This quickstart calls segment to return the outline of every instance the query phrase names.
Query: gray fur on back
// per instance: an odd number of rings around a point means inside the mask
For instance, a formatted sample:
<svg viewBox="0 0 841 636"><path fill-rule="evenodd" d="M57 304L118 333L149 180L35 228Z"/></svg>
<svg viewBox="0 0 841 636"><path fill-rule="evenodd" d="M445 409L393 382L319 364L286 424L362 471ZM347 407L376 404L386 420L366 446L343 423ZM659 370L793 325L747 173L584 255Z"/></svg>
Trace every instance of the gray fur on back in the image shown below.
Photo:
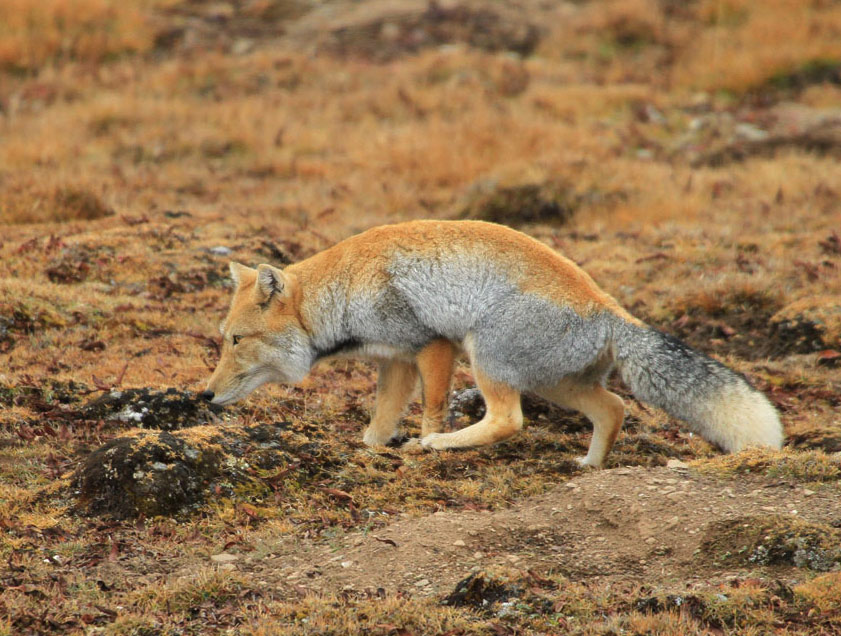
<svg viewBox="0 0 841 636"><path fill-rule="evenodd" d="M562 307L548 299L520 290L510 274L480 255L462 253L456 258L433 258L412 254L395 255L388 272L390 279L386 285L370 292L343 298L333 290L325 300L330 305L329 316L322 315L315 344L317 349L328 350L343 341L357 343L361 347L367 344L381 344L412 354L433 340L442 337L461 344L470 335L476 362L486 375L522 391L556 383L565 377L581 376L583 380L600 381L610 368L613 315L606 312L583 318L570 307Z"/></svg>

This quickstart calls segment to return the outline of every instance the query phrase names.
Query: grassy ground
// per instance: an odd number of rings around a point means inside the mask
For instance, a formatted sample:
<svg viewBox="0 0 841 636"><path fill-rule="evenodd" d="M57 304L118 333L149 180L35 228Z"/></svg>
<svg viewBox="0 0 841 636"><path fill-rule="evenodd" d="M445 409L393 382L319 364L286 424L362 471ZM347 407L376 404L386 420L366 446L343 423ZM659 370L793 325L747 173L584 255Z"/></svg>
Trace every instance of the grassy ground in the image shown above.
<svg viewBox="0 0 841 636"><path fill-rule="evenodd" d="M244 446L239 482L222 483L187 514L129 519L89 515L77 503L72 473L96 448L127 432L133 424L90 409L89 403L113 389L199 390L218 355L217 330L230 294L226 261L283 263L298 260L366 227L406 219L488 215L516 225L576 260L629 310L745 373L781 409L790 447L780 456L723 457L661 413L628 399L628 423L608 467L664 465L668 459L696 460L695 470L729 480L748 473L809 488L838 489L841 322L841 204L837 174L841 85L841 5L829 2L735 0L466 3L317 3L274 0L206 4L166 0L12 1L0 8L0 371L0 633L276 633L281 628L302 633L698 633L839 633L838 572L727 565L739 575L693 591L691 604L674 602L686 590L665 579L619 581L510 570L485 573L477 602L441 605L441 595L324 590L301 584L270 586L254 573L222 568L207 556L235 549L256 550L282 536L316 544L440 510L497 510L544 492L578 471L569 460L586 448L590 431L578 415L533 417L521 439L491 449L409 457L365 450L360 438L372 405L373 366L345 361L321 367L300 387L270 387L216 417L230 428L282 423L278 456L251 467L260 443ZM194 574L172 578L172 564L186 558ZM419 428L417 404L406 417L410 433ZM462 365L455 386L473 383ZM483 605L497 588L514 591Z"/></svg>

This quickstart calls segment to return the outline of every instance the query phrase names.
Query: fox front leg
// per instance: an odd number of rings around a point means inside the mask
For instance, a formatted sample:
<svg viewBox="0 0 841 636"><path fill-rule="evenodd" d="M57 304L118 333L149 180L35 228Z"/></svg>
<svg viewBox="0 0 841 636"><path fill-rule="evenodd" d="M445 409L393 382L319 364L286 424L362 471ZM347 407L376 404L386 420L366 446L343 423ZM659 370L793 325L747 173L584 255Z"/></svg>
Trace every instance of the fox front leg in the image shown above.
<svg viewBox="0 0 841 636"><path fill-rule="evenodd" d="M376 405L373 417L363 436L364 443L369 446L385 445L399 434L398 429L399 421L408 401L414 390L418 375L418 369L414 362L401 360L389 360L381 363L379 373L377 388Z"/></svg>
<svg viewBox="0 0 841 636"><path fill-rule="evenodd" d="M416 363L420 374L423 400L423 408L421 438L441 431L448 406L448 396L451 386L455 357L455 348L448 340L440 339L432 342L425 347L417 354Z"/></svg>

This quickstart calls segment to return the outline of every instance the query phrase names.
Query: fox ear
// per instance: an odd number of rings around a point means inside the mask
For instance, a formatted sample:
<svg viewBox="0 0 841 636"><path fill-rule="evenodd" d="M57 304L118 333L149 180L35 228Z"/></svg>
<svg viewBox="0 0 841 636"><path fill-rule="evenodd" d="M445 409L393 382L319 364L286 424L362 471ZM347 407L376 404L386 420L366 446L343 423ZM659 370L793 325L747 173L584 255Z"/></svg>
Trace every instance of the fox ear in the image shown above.
<svg viewBox="0 0 841 636"><path fill-rule="evenodd" d="M260 264L257 269L257 278L255 290L259 304L266 304L271 300L274 295L283 295L287 282L285 274L279 269L267 264Z"/></svg>
<svg viewBox="0 0 841 636"><path fill-rule="evenodd" d="M236 262L229 262L229 268L232 280L233 280L236 286L239 286L246 272L254 272L254 270L248 267Z"/></svg>

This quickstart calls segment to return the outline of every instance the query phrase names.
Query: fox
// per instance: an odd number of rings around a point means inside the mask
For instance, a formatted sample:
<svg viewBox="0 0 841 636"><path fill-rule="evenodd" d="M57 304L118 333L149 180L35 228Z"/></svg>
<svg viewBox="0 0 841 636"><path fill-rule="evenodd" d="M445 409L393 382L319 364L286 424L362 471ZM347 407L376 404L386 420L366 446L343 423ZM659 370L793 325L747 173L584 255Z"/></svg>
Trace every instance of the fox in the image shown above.
<svg viewBox="0 0 841 636"><path fill-rule="evenodd" d="M222 406L242 399L266 382L298 383L322 360L344 356L367 357L378 364L375 406L362 440L371 447L401 440L400 419L420 380L422 408L420 437L406 443L424 451L484 446L509 439L524 428L520 396L526 390L584 415L594 428L587 455L577 459L583 466L602 467L619 434L626 413L623 399L605 387L614 368L637 399L664 410L723 451L733 453L751 446L781 448L784 433L776 409L739 373L633 316L572 261L531 236L508 227L481 221L418 220L372 228L283 269L265 263L252 268L232 261L230 271L235 287L229 311L219 329L223 338L220 359L200 397ZM479 421L455 431L443 432L455 361L464 352L485 403L487 412Z"/></svg>

